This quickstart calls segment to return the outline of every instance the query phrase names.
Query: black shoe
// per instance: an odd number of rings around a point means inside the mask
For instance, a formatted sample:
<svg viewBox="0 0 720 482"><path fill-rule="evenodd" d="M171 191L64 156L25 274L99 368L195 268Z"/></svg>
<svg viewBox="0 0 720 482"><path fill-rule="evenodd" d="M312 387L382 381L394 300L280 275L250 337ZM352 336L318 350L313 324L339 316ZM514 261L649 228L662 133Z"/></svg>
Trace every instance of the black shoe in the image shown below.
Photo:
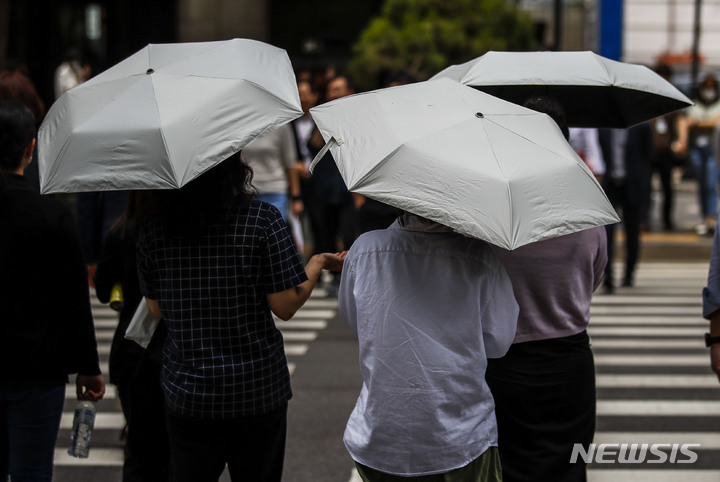
<svg viewBox="0 0 720 482"><path fill-rule="evenodd" d="M632 287L634 283L633 284L633 279L630 277L625 277L624 281L623 279L622 287Z"/></svg>
<svg viewBox="0 0 720 482"><path fill-rule="evenodd" d="M604 293L607 294L613 294L615 290L614 286L612 281L608 280L603 281Z"/></svg>

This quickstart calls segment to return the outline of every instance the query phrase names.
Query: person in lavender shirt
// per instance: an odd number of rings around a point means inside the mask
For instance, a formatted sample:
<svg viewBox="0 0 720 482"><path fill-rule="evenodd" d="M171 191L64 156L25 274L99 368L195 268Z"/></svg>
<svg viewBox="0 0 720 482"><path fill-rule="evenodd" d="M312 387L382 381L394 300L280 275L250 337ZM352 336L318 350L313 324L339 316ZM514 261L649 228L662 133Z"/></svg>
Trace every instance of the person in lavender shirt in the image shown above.
<svg viewBox="0 0 720 482"><path fill-rule="evenodd" d="M587 480L585 463L569 463L574 444L581 444L587 449L594 436L596 403L594 361L586 328L589 321L592 294L602 281L607 258L607 238L603 226L563 236L526 245L512 251L496 248L495 252L501 259L512 282L515 296L520 308L517 331L512 345L505 357L489 361L486 379L495 399L499 438L498 444L505 482L550 480L558 482ZM525 106L549 114L558 124L567 137L564 112L559 104L546 98L538 98Z"/></svg>

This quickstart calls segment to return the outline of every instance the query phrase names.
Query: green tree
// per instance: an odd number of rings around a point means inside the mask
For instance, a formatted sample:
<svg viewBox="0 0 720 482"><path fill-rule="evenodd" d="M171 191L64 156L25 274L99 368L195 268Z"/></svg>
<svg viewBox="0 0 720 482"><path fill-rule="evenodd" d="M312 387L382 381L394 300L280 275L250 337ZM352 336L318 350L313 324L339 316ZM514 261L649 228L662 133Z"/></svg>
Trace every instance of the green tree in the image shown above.
<svg viewBox="0 0 720 482"><path fill-rule="evenodd" d="M533 22L530 16L508 0L386 0L380 15L372 20L353 48L353 58L348 66L349 73L361 88L375 88L378 75L385 71L405 71L420 80L425 80L449 65L465 62L490 50L513 51L528 50L534 47Z"/></svg>

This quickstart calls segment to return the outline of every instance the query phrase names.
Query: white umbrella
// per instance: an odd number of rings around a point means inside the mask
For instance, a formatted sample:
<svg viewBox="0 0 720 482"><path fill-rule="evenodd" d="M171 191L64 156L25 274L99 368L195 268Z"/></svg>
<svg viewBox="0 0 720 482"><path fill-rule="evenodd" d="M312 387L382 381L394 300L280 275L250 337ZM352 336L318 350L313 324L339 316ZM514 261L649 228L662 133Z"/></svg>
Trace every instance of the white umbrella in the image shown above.
<svg viewBox="0 0 720 482"><path fill-rule="evenodd" d="M675 87L647 67L610 60L589 51L565 52L505 52L492 51L463 64L451 66L435 75L433 79L447 77L508 101L521 104L531 96L551 96L562 104L566 112L568 125L575 127L602 127L625 128L667 113L690 106L692 102Z"/></svg>
<svg viewBox="0 0 720 482"><path fill-rule="evenodd" d="M596 226L618 222L618 217L592 174L566 141L554 121L546 115L498 99L448 79L441 79L385 89L347 97L313 108L310 112L327 144L313 162L317 162L329 149L349 190L427 218L507 249Z"/></svg>
<svg viewBox="0 0 720 482"><path fill-rule="evenodd" d="M244 39L235 39L230 41L150 45L87 82L67 92L52 106L39 131L38 144L41 189L42 193L161 188L179 188L205 171L243 148L247 143L302 115L293 69L285 51L261 42Z"/></svg>

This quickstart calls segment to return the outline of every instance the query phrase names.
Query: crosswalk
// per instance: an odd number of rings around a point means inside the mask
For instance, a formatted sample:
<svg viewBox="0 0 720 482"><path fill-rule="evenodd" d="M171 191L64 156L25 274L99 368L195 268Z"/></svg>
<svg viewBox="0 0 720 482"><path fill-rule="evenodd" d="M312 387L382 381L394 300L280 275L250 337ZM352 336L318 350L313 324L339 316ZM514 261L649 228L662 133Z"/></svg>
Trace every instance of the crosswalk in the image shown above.
<svg viewBox="0 0 720 482"><path fill-rule="evenodd" d="M105 398L97 403L98 412L96 418L91 451L88 459L79 459L69 456L67 452L75 404L75 387L72 383L67 386L65 405L55 452L55 481L88 480L87 474L90 470L97 476L95 480L112 481L120 481L124 457L120 435L125 423L116 388L108 383ZM277 325L282 332L285 342L285 348L291 375L295 369L298 358L305 355L310 345L327 324L337 313L337 300L326 298L323 289L316 289L309 300L290 321L278 321ZM117 314L106 305L100 303L92 291L91 298L101 364L101 368L107 380L109 351L117 321Z"/></svg>
<svg viewBox="0 0 720 482"><path fill-rule="evenodd" d="M709 368L709 357L702 338L709 325L701 316L702 307L701 292L707 278L708 263L644 263L639 266L635 287L618 289L615 294L608 295L598 292L593 299L589 332L592 339L597 375L597 426L594 444L611 444L611 457L603 457L604 463L593 462L589 467L588 476L590 482L622 481L639 482L687 481L691 482L720 481L720 384ZM684 445L697 454L695 463L672 463L670 455L663 463L654 463L665 457L648 457L638 464L617 463L617 454L625 443L627 447L658 444L657 450L669 455L673 449Z"/></svg>

